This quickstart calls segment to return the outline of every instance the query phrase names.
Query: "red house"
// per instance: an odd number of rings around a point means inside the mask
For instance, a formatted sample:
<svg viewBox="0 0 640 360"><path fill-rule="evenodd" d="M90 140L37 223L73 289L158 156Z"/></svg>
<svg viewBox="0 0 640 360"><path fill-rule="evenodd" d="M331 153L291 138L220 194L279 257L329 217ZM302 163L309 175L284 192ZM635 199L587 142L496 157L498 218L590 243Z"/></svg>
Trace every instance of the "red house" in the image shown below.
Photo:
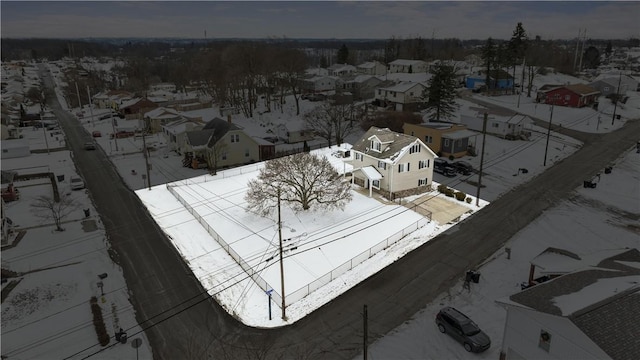
<svg viewBox="0 0 640 360"><path fill-rule="evenodd" d="M538 92L536 101L549 104L572 107L580 107L589 106L595 103L600 93L599 91L587 85L581 84L574 84L570 85L551 86L549 87L543 86Z"/></svg>

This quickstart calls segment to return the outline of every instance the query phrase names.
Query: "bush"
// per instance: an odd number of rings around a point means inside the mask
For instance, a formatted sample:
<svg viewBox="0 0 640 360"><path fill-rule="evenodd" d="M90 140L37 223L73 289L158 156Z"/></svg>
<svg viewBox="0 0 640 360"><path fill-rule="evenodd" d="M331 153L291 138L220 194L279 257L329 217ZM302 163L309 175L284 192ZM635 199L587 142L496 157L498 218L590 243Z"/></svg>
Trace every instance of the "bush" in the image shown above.
<svg viewBox="0 0 640 360"><path fill-rule="evenodd" d="M470 197L468 197L464 200L469 204L472 202L472 198Z"/></svg>
<svg viewBox="0 0 640 360"><path fill-rule="evenodd" d="M453 161L455 159L454 155L449 155L448 159L449 157L449 160Z"/></svg>
<svg viewBox="0 0 640 360"><path fill-rule="evenodd" d="M458 191L459 192L455 192L455 198L460 201L464 201L466 197L466 194L464 192Z"/></svg>
<svg viewBox="0 0 640 360"><path fill-rule="evenodd" d="M456 192L452 189L448 188L445 192L444 194L448 197L454 197L454 192Z"/></svg>
<svg viewBox="0 0 640 360"><path fill-rule="evenodd" d="M449 189L448 188L446 185L442 184L439 184L437 188L438 192L443 193L447 193L445 192Z"/></svg>
<svg viewBox="0 0 640 360"><path fill-rule="evenodd" d="M93 321L100 345L104 346L108 345L110 341L110 337L107 331L105 326L101 308L98 303L97 299L94 295L90 300L91 308L93 317Z"/></svg>

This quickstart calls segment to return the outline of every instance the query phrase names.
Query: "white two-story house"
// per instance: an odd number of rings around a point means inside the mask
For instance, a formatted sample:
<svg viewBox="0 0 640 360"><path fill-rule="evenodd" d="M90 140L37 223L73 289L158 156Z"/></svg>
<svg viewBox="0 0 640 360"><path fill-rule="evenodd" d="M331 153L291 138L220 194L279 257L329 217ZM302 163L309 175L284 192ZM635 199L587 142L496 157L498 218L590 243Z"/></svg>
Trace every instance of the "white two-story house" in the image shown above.
<svg viewBox="0 0 640 360"><path fill-rule="evenodd" d="M424 90L426 89L426 86L420 83L412 82L404 82L388 87L380 87L375 90L374 96L381 106L393 106L396 111L415 111L423 101L422 95Z"/></svg>
<svg viewBox="0 0 640 360"><path fill-rule="evenodd" d="M434 159L438 156L418 138L393 131L387 128L371 127L357 143L351 148L352 156L348 161L353 167L352 183L368 189L370 197L373 191L381 194L390 200L431 190L433 174Z"/></svg>

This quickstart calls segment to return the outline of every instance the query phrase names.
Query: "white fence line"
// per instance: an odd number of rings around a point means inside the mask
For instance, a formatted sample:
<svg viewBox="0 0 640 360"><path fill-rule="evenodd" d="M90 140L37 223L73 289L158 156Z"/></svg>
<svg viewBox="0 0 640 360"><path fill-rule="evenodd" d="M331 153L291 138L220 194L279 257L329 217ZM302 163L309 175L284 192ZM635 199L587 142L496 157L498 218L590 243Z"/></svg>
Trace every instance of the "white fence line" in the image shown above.
<svg viewBox="0 0 640 360"><path fill-rule="evenodd" d="M286 297L289 304L293 303L305 297L314 291L329 283L340 276L373 256L383 250L398 242L406 236L427 224L430 220L423 218L408 226L394 234L342 264L338 266L333 270L301 288L287 295Z"/></svg>
<svg viewBox="0 0 640 360"><path fill-rule="evenodd" d="M207 221L195 211L191 205L181 196L178 193L172 186L167 185L167 188L178 200L196 219L218 243L241 267L256 283L258 286L266 292L274 288L268 284L267 281L260 276L253 267L248 264L214 229L210 227ZM271 295L276 304L281 304L282 300L281 295L274 290Z"/></svg>
<svg viewBox="0 0 640 360"><path fill-rule="evenodd" d="M406 236L424 226L429 222L429 219L421 218L421 219L395 233L345 262L324 275L290 294L286 294L286 301L288 305L300 300L308 295L312 292L328 284L335 279L380 252L397 243ZM198 221L219 244L242 268L256 283L263 291L272 291L271 295L274 302L278 307L282 302L282 296L245 261L241 257L215 230L211 228L204 218L197 213L189 203L173 189L173 186L167 185L167 188L178 200Z"/></svg>

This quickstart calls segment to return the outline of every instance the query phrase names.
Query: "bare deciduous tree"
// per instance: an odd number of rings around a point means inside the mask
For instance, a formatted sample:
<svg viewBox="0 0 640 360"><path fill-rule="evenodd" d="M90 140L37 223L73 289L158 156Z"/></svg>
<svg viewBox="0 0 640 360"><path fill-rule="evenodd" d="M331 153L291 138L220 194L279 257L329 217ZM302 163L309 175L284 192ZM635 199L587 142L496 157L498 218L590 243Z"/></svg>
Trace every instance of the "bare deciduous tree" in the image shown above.
<svg viewBox="0 0 640 360"><path fill-rule="evenodd" d="M334 139L337 146L344 142L344 138L352 132L355 124L359 123L363 115L363 110L353 104L345 104L333 105L329 103L324 103L304 115L305 120L308 126L314 130L317 134L327 140L330 147Z"/></svg>
<svg viewBox="0 0 640 360"><path fill-rule="evenodd" d="M211 144L207 147L206 154L206 159L208 168L211 175L216 175L219 163L223 155L223 154L227 152L228 147L226 143L222 141L216 141L212 140L208 143Z"/></svg>
<svg viewBox="0 0 640 360"><path fill-rule="evenodd" d="M64 231L61 225L64 218L80 207L68 194L61 194L59 202L56 202L52 196L37 196L31 206L34 215L44 219L53 220L56 226L56 231Z"/></svg>
<svg viewBox="0 0 640 360"><path fill-rule="evenodd" d="M266 162L257 179L249 180L248 189L245 199L248 203L248 209L266 217L277 208L278 199L287 204L295 211L301 211L310 209L312 204L323 210L342 209L352 198L349 183L342 180L327 158L307 153L299 153L287 157L271 160Z"/></svg>

